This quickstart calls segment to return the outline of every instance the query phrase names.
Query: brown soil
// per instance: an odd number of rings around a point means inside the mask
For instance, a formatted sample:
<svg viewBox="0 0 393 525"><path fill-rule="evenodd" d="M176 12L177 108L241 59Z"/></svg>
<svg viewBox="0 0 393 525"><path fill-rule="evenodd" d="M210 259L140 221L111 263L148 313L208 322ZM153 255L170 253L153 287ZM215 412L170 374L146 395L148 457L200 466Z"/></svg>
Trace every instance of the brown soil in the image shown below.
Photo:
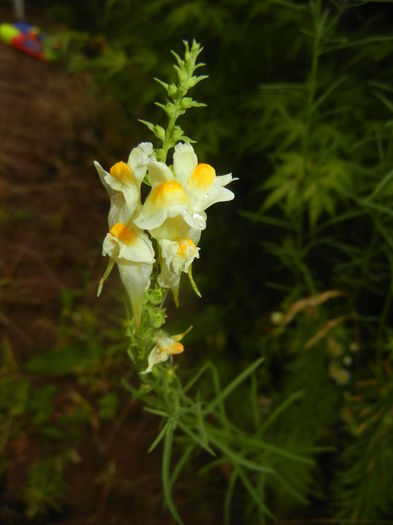
<svg viewBox="0 0 393 525"><path fill-rule="evenodd" d="M1 341L8 341L21 368L26 360L53 347L58 339L57 324L61 314L60 292L65 289L85 290L84 305L96 305L96 284L104 269L100 248L106 228L107 198L91 163L96 156L106 166L112 159L102 146L104 136L97 137L97 114L103 112L91 95L88 79L69 75L65 65L39 62L4 45L0 45L0 310ZM132 404L125 394L118 421L87 428L78 453L81 460L67 470L67 503L58 515L40 519L37 523L55 523L59 525L97 524L110 525L174 523L168 512L162 509L162 494L160 474L160 450L147 456L146 452L157 431L156 420L146 416L138 404ZM25 523L21 509L17 506L27 464L32 455L41 453L40 446L25 433L13 445L14 455L6 472L3 491L0 495L0 520L2 524ZM208 506L196 501L196 486L191 482L182 497L184 501L180 506L186 523L216 523L219 518L210 514ZM113 482L108 490L94 482L100 472L111 467L115 473ZM114 308L108 295L99 301L103 308ZM75 388L73 378L65 378L62 388ZM45 26L41 19L32 21Z"/></svg>

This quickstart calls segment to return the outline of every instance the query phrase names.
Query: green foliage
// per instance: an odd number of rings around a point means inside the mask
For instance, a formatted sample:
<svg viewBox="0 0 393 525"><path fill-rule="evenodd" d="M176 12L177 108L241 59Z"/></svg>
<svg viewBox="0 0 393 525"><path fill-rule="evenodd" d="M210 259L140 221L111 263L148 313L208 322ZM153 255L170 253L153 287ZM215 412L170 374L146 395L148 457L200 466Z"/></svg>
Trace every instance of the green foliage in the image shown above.
<svg viewBox="0 0 393 525"><path fill-rule="evenodd" d="M52 512L60 513L66 500L67 488L64 476L69 464L75 459L84 429L95 421L113 419L118 415L120 386L114 370L126 360L125 345L118 331L109 330L101 334L97 331L98 314L80 303L79 293L64 289L62 295L62 314L58 324L58 347L30 359L24 366L20 366L8 341L4 340L2 346L2 359L0 363L0 473L4 472L12 459L16 444L38 440L41 448L39 458L28 463L25 483L21 490L21 500L24 504L26 517L30 520L44 516ZM82 386L81 390L62 386L61 396L56 380L73 376L73 382Z"/></svg>
<svg viewBox="0 0 393 525"><path fill-rule="evenodd" d="M52 414L54 410L53 399L56 389L53 385L39 387L34 384L29 377L20 371L8 341L3 341L3 358L0 370L0 436L0 473L5 469L11 454L10 445L25 436L26 430L31 435L36 434L44 441L49 438L49 444L55 437L58 446L63 447L66 452L70 445L67 439L62 441L63 433L54 431ZM63 480L63 470L67 462L66 458L54 457L49 457L45 459L39 460L30 467L27 481L23 489L22 499L25 503L26 518L31 519L39 515L44 515L50 510L60 510L65 491L65 484Z"/></svg>
<svg viewBox="0 0 393 525"><path fill-rule="evenodd" d="M312 489L315 498L332 502L330 512L352 520L389 517L391 510L390 490L391 482L387 472L391 465L391 448L384 439L390 433L374 404L384 404L382 391L389 388L389 379L378 374L381 390L373 388L374 402L365 409L377 423L368 427L367 437L363 433L332 431L345 427L341 415L353 413L352 393L359 381L369 377L369 369L381 370L387 356L388 314L391 310L392 271L391 258L391 214L387 205L392 161L389 101L384 100L388 90L381 65L387 49L392 47L391 39L363 35L373 30L364 22L357 35L348 23L348 16L356 10L356 6L335 5L329 8L318 0L306 7L294 27L307 27L303 41L309 50L309 70L301 81L292 82L288 74L285 83L261 85L260 97L252 101L252 108L259 114L258 131L249 143L256 151L268 151L270 175L259 187L265 196L257 214L248 217L276 230L280 243L269 232L263 246L279 263L272 274L271 288L284 291L281 303L283 318L270 341L262 337L260 344L270 346L272 367L279 368L280 385L284 396L300 387L305 389L304 399L285 420L280 420L276 433L291 441L325 445L336 451L333 458L343 452L329 469L322 454L318 470L291 468L287 476L302 480L298 488L303 494ZM320 299L336 289L346 300L337 303ZM278 491L278 507L288 506L288 499ZM360 357L348 351L352 345L365 350ZM277 364L277 350L287 365ZM384 51L375 48L378 41L384 43Z"/></svg>
<svg viewBox="0 0 393 525"><path fill-rule="evenodd" d="M163 307L167 293L163 288L156 286L146 291L145 294L140 330L136 333L133 319L127 322L126 329L126 334L130 339L128 350L128 354L131 360L135 365L138 371L146 370L148 355L154 346L157 332L164 324L166 320L166 309Z"/></svg>
<svg viewBox="0 0 393 525"><path fill-rule="evenodd" d="M65 498L66 485L63 479L64 458L60 457L54 457L38 461L31 466L29 470L27 482L23 492L23 498L26 503L26 514L28 519L32 519L38 515L45 515L49 510L60 511L61 507L60 502Z"/></svg>
<svg viewBox="0 0 393 525"><path fill-rule="evenodd" d="M384 369L376 372L366 379L360 380L354 385L354 391L352 396L348 397L343 415L347 431L351 438L348 446L341 454L339 458L341 469L337 475L337 484L335 488L335 494L340 517L355 521L361 516L367 516L371 519L377 519L381 516L389 515L391 507L391 494L393 483L391 466L393 455L393 448L391 439L392 431L392 415L391 411L393 391L392 386L391 357L383 362Z"/></svg>
<svg viewBox="0 0 393 525"><path fill-rule="evenodd" d="M227 398L239 392L241 385L254 375L263 360L259 359L247 367L226 386L221 387L218 369L209 362L203 367L183 386L179 379L175 367L158 367L153 370L153 379L136 389L127 384L132 396L144 401L147 411L161 418L161 429L149 450L154 450L163 440L162 474L165 502L177 522L183 523L174 503L172 492L178 477L191 458L201 449L214 458L202 468L201 473L206 473L213 468L224 467L230 471L225 501L225 522L230 523L230 509L235 485L238 498L241 494L248 497L251 506L261 517L274 515L265 502L265 491L267 486L277 484L293 497L304 502L304 498L298 491L295 480L289 483L281 473L281 465L297 463L312 466L313 462L309 457L313 449L306 446L298 447L282 447L264 437L276 418L299 398L299 392L286 401L285 405L278 407L262 425L261 416L258 409L258 393L255 387L246 389L250 396L243 405L243 422L238 426L228 416L230 403L226 403ZM211 378L210 386L202 390L211 392L209 396L204 398L201 390L198 386L206 374ZM250 405L255 409L250 415ZM179 448L183 452L174 454Z"/></svg>

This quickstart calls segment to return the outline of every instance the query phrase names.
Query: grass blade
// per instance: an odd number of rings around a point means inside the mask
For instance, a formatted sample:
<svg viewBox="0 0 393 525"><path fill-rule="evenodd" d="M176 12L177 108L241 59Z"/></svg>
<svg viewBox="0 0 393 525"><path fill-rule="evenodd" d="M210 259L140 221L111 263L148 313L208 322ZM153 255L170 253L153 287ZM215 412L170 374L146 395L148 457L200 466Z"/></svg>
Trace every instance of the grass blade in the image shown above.
<svg viewBox="0 0 393 525"><path fill-rule="evenodd" d="M207 406L203 412L204 417L208 414L227 397L250 375L261 365L264 359L263 358L259 358L242 372L218 394L214 400Z"/></svg>
<svg viewBox="0 0 393 525"><path fill-rule="evenodd" d="M229 482L225 497L224 506L224 523L225 525L229 525L230 523L230 508L234 490L235 486L238 476L236 471L234 471L231 476Z"/></svg>
<svg viewBox="0 0 393 525"><path fill-rule="evenodd" d="M177 479L188 460L190 456L195 448L195 444L190 444L185 450L179 460L174 469L171 479L171 486L173 487Z"/></svg>
<svg viewBox="0 0 393 525"><path fill-rule="evenodd" d="M173 443L174 427L173 423L169 423L167 427L165 435L163 452L162 465L162 477L164 496L164 500L176 522L183 525L183 523L177 510L172 498L172 486L170 472L171 455Z"/></svg>
<svg viewBox="0 0 393 525"><path fill-rule="evenodd" d="M287 408L288 408L296 401L302 397L304 393L303 391L298 391L293 394L280 405L266 420L262 425L259 432L261 435Z"/></svg>
<svg viewBox="0 0 393 525"><path fill-rule="evenodd" d="M242 471L242 469L236 469L237 473L243 484L245 488L251 497L254 501L256 505L262 512L270 517L270 518L275 519L275 517L265 504L263 502L263 496L259 496L255 490L251 483L247 477Z"/></svg>
<svg viewBox="0 0 393 525"><path fill-rule="evenodd" d="M167 431L167 428L169 424L169 422L167 422L163 427L152 443L147 452L149 453L152 452L164 437Z"/></svg>

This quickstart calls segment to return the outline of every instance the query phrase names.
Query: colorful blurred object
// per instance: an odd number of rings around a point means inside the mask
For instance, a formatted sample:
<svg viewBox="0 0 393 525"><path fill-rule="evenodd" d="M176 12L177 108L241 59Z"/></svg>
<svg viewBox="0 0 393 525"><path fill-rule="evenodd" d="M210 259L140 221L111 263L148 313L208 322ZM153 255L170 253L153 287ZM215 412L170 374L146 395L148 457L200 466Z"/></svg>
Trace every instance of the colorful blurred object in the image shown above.
<svg viewBox="0 0 393 525"><path fill-rule="evenodd" d="M46 36L38 27L25 22L17 22L15 23L6 23L0 24L0 39L5 43L37 59L44 61L51 61L56 59L58 55L58 48L49 42Z"/></svg>

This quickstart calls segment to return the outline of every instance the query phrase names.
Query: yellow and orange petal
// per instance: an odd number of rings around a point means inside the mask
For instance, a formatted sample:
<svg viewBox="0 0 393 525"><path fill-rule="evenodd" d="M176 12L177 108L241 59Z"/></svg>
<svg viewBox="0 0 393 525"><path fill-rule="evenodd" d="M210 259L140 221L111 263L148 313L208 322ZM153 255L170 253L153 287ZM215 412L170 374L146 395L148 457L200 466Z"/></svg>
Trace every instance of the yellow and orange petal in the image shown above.
<svg viewBox="0 0 393 525"><path fill-rule="evenodd" d="M132 181L134 182L135 180L132 172L129 166L129 165L122 161L120 161L113 165L110 169L110 175L115 178L116 178L122 182Z"/></svg>
<svg viewBox="0 0 393 525"><path fill-rule="evenodd" d="M160 184L155 188L153 189L150 198L156 207L163 208L175 205L184 204L188 203L188 197L183 188L181 184L176 181L172 180L173 181L167 181Z"/></svg>
<svg viewBox="0 0 393 525"><path fill-rule="evenodd" d="M110 234L115 237L122 242L126 244L130 244L134 241L137 236L137 234L131 229L127 228L124 224L120 223L117 223L112 226L110 230Z"/></svg>
<svg viewBox="0 0 393 525"><path fill-rule="evenodd" d="M212 185L216 175L215 170L211 165L203 163L199 163L195 168L188 181L188 186L192 189L207 191Z"/></svg>
<svg viewBox="0 0 393 525"><path fill-rule="evenodd" d="M159 351L159 352L164 353L171 355L179 354L184 352L184 345L179 342L174 341L173 343L162 345L158 344L157 347Z"/></svg>
<svg viewBox="0 0 393 525"><path fill-rule="evenodd" d="M187 238L177 239L178 244L178 248L177 253L180 257L185 258L190 254L190 255L194 255L196 249L195 245L191 239Z"/></svg>

